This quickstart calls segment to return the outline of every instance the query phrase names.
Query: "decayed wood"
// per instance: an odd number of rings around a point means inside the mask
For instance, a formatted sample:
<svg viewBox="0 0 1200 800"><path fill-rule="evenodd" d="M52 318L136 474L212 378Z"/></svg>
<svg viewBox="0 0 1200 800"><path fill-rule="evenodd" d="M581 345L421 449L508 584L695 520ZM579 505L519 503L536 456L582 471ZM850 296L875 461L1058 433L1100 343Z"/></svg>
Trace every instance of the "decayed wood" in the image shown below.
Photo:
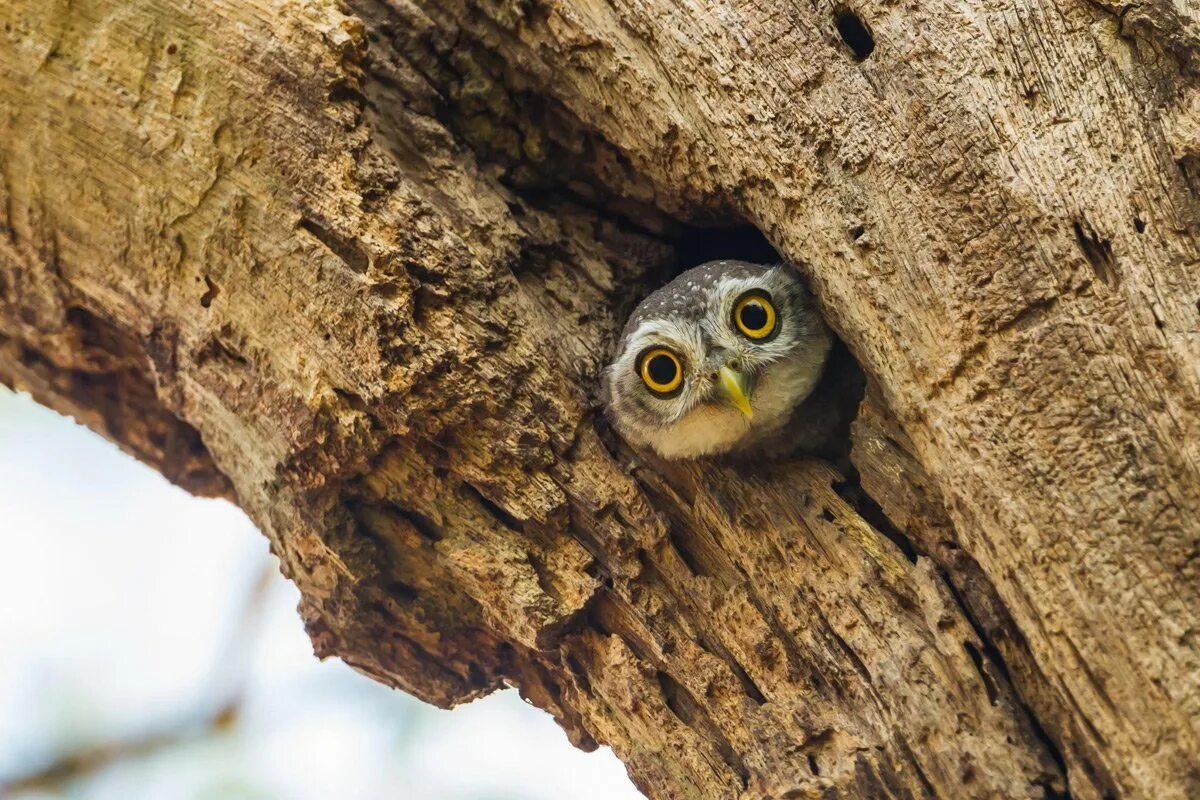
<svg viewBox="0 0 1200 800"><path fill-rule="evenodd" d="M556 716L577 745L611 744L650 797L1192 797L1200 793L1200 654L1196 640L1200 527L1200 285L1196 265L1194 22L1186 5L1024 2L781 6L756 0L713 4L319 0L228 0L183 6L151 0L14 1L0 7L0 377L90 424L193 491L234 497L262 527L303 596L301 609L317 650L443 706L510 684ZM813 458L775 465L675 465L647 459L614 440L596 411L596 378L625 312L679 265L694 225L749 219L804 271L870 383L840 472ZM854 16L875 47L838 34Z"/></svg>

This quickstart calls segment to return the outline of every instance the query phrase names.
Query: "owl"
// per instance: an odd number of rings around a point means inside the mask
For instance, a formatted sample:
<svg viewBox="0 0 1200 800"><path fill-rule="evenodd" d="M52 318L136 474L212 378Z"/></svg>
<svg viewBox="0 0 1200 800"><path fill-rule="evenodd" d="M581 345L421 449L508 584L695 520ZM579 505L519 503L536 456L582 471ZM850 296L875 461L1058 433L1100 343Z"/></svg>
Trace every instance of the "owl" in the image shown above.
<svg viewBox="0 0 1200 800"><path fill-rule="evenodd" d="M612 425L629 443L649 447L667 459L688 459L708 455L774 453L790 450L787 433L795 411L819 382L833 341L811 297L793 268L787 265L760 265L723 259L688 270L641 301L624 327L613 362L604 370L603 391Z"/></svg>

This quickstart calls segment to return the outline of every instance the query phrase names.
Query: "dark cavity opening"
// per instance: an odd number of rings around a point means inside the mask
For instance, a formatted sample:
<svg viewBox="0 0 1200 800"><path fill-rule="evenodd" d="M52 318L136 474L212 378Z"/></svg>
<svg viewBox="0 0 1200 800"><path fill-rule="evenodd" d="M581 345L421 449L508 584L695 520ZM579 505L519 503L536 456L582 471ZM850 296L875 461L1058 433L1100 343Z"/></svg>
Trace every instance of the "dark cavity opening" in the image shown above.
<svg viewBox="0 0 1200 800"><path fill-rule="evenodd" d="M795 457L802 454L825 459L845 474L853 471L849 461L850 443L850 427L864 393L865 379L857 361L833 331L834 343L822 378L796 412L808 422L782 450ZM803 274L803 262L789 262L774 247L763 232L735 215L707 217L704 224L680 224L668 234L674 251L672 263L663 267L663 274L652 276L643 292L630 298L616 310L616 316L623 321L647 292L657 288L688 269L716 260L737 260L757 264L798 263ZM619 453L619 445L601 416L596 426L611 453ZM752 329L760 327L762 310L755 308L745 323Z"/></svg>
<svg viewBox="0 0 1200 800"><path fill-rule="evenodd" d="M834 341L823 375L811 394L801 403L800 412L807 422L802 432L797 432L796 450L822 458L834 466L844 475L856 474L850 460L851 442L851 428L864 395L866 383L862 370L849 350L834 334Z"/></svg>
<svg viewBox="0 0 1200 800"><path fill-rule="evenodd" d="M835 23L838 31L843 41L853 53L856 61L861 62L866 60L872 53L875 48L875 42L868 28L861 18L852 10L843 8L835 13Z"/></svg>
<svg viewBox="0 0 1200 800"><path fill-rule="evenodd" d="M727 259L764 264L777 263L784 260L759 229L753 226L740 225L729 227L707 227L685 226L679 233L676 244L677 266L681 272L709 261Z"/></svg>

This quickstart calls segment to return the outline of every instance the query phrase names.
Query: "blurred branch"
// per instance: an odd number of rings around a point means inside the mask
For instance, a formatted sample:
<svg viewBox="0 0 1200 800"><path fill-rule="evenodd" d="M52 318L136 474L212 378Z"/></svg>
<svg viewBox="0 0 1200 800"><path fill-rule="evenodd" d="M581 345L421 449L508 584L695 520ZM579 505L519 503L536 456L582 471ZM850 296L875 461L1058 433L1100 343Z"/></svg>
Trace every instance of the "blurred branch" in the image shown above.
<svg viewBox="0 0 1200 800"><path fill-rule="evenodd" d="M188 742L201 740L227 729L236 721L239 711L240 697L224 705L205 718L182 721L163 730L119 741L104 742L87 746L63 755L50 763L32 772L0 783L0 798L7 800L28 792L53 790L64 783L80 779L116 763L144 758Z"/></svg>
<svg viewBox="0 0 1200 800"><path fill-rule="evenodd" d="M0 800L10 800L31 791L50 791L70 781L76 781L117 763L145 758L181 745L219 735L232 728L239 718L249 672L250 654L260 631L270 585L278 573L274 559L268 558L264 562L235 619L230 626L230 635L220 648L210 678L210 689L204 694L221 698L216 705L202 712L182 715L179 720L160 729L125 738L85 745L25 774L8 778L0 777Z"/></svg>

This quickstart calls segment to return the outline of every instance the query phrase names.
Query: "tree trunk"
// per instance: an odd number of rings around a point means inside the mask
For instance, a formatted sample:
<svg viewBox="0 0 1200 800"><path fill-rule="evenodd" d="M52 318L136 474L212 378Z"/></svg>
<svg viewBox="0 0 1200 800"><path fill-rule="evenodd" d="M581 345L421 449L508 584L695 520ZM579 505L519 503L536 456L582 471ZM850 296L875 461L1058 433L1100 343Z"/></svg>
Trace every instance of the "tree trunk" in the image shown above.
<svg viewBox="0 0 1200 800"><path fill-rule="evenodd" d="M1196 92L1197 12L1182 0L928 3L617 0L220 0L4 0L0 19L0 379L87 423L190 490L234 498L259 524L303 595L301 610L318 652L443 706L511 684L556 716L576 745L610 744L650 798L1200 798L1200 213L1200 94ZM833 371L867 378L847 442L851 465L801 457L776 465L670 464L630 450L610 433L597 405L598 373L632 304L679 269L712 257L758 254L751 224L806 275L848 352Z"/></svg>

